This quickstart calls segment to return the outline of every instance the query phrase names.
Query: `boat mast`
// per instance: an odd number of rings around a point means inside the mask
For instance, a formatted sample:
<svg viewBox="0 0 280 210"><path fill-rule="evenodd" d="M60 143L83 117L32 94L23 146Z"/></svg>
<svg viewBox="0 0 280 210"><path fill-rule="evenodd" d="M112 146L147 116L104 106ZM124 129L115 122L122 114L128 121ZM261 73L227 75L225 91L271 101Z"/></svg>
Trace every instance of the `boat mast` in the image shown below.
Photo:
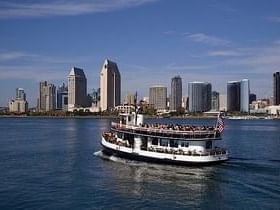
<svg viewBox="0 0 280 210"><path fill-rule="evenodd" d="M137 103L137 90L134 96L134 100L135 110L135 120L134 124L137 125L137 116L138 112Z"/></svg>

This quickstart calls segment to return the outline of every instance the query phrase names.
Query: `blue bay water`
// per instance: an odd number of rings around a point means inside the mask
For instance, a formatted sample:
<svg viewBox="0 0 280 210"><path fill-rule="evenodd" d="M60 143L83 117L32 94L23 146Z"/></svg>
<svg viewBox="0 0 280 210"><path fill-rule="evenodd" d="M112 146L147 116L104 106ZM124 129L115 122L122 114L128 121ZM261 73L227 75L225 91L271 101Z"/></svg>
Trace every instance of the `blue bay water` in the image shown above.
<svg viewBox="0 0 280 210"><path fill-rule="evenodd" d="M101 133L109 129L111 120L105 119L54 119L32 118L0 118L0 209L280 209L280 121L274 120L227 120L223 143L230 151L230 160L222 164L206 167L185 167L151 164L125 160L114 157L106 158L101 154L100 137ZM214 120L201 120L157 119L163 123L207 124L215 124Z"/></svg>

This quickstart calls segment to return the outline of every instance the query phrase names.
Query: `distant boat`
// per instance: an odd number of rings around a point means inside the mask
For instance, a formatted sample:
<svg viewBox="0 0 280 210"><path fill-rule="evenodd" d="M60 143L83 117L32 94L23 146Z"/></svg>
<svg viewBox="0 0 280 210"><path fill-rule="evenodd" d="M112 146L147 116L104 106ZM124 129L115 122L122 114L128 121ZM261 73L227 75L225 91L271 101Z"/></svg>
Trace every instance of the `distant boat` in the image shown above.
<svg viewBox="0 0 280 210"><path fill-rule="evenodd" d="M135 113L121 114L119 123L112 123L111 130L102 134L101 144L103 147L103 152L108 155L114 155L119 157L142 161L161 163L186 165L193 164L198 165L214 163L220 162L228 160L228 152L226 149L216 146L216 142L221 140L224 127L223 120L219 117L216 125L212 127L202 126L180 125L151 124L144 123L144 115Z"/></svg>

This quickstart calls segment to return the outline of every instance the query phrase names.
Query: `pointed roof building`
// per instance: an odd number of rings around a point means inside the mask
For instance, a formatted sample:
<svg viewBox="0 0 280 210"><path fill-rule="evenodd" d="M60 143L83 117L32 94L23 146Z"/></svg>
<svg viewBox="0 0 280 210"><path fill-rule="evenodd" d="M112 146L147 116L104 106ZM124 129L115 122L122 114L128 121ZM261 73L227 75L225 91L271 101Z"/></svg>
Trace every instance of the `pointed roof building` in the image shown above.
<svg viewBox="0 0 280 210"><path fill-rule="evenodd" d="M118 67L116 63L106 59L102 67L100 75L100 105L101 111L112 111L116 106L120 105L121 99L121 78L120 73Z"/></svg>

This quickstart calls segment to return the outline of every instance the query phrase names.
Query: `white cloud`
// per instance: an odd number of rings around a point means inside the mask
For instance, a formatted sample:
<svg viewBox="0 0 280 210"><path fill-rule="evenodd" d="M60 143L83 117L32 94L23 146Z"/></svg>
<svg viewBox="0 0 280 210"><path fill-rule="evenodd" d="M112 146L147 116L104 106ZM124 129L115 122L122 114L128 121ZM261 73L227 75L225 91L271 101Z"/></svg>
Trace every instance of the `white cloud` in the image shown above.
<svg viewBox="0 0 280 210"><path fill-rule="evenodd" d="M13 0L9 1L0 1L0 18L8 18L31 17L35 17L58 16L69 16L87 14L91 13L106 12L128 8L139 6L144 4L154 2L158 0L105 0L107 1L99 0L61 0L37 1L36 3L32 2L24 2L18 3L18 1Z"/></svg>
<svg viewBox="0 0 280 210"><path fill-rule="evenodd" d="M33 57L36 56L28 53L17 51L9 51L7 52L0 52L0 61L4 61L17 60L29 57Z"/></svg>
<svg viewBox="0 0 280 210"><path fill-rule="evenodd" d="M280 16L268 16L270 17L266 17L266 19L272 22L279 22L280 24Z"/></svg>
<svg viewBox="0 0 280 210"><path fill-rule="evenodd" d="M216 36L204 34L205 33L195 33L193 34L189 33L185 33L185 38L194 42L206 44L214 46L225 46L230 44L231 43L230 41Z"/></svg>
<svg viewBox="0 0 280 210"><path fill-rule="evenodd" d="M247 67L249 72L250 71L259 72L263 72L263 73L271 71L271 72L280 66L280 45L275 45L277 46L270 46L258 48L251 48L250 50L250 54L241 58L236 58L228 59L224 60L224 63L233 66L240 66ZM249 51L249 48L245 50Z"/></svg>
<svg viewBox="0 0 280 210"><path fill-rule="evenodd" d="M217 56L224 56L222 57L230 56L241 56L245 54L242 53L237 51L229 50L221 50L217 51L212 51L208 52L209 57L210 56L214 56L212 57Z"/></svg>
<svg viewBox="0 0 280 210"><path fill-rule="evenodd" d="M164 31L163 34L166 35L174 35L178 33L174 30L166 30L168 31Z"/></svg>

